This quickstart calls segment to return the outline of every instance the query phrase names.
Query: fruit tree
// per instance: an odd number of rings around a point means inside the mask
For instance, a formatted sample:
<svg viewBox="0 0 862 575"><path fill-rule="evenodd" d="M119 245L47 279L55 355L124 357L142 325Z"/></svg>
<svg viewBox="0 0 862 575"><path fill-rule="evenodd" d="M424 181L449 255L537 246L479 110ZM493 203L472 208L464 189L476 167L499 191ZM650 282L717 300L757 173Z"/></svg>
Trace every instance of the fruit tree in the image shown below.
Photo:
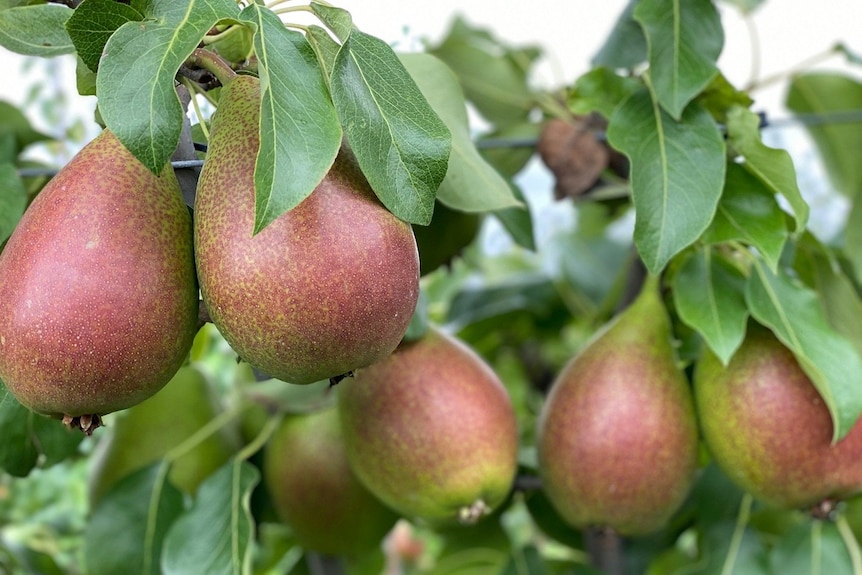
<svg viewBox="0 0 862 575"><path fill-rule="evenodd" d="M347 10L323 0L0 0L0 47L36 59L75 55L78 95L95 96L97 136L55 166L32 158L32 150L65 140L36 131L23 111L0 101L0 574L466 575L862 573L862 255L862 129L862 83L851 74L798 66L782 77L789 119L804 127L841 210L828 234L817 230L818 210L788 151L765 137L776 119L754 102L762 77L737 87L717 65L725 45L723 14L755 12L761 1L630 0L582 75L551 89L530 81L542 51L510 43L459 16L443 38L408 54L361 30ZM565 223L548 229L536 198L549 189ZM523 174L539 169L552 181L547 190L529 189ZM839 43L828 54L856 66L862 57Z"/></svg>

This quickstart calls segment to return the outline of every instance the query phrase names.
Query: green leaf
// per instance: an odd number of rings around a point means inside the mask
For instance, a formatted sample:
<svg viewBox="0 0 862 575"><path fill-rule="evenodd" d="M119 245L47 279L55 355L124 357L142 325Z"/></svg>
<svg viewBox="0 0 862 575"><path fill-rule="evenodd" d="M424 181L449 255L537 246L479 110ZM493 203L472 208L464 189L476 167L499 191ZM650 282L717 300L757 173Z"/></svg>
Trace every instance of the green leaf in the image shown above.
<svg viewBox="0 0 862 575"><path fill-rule="evenodd" d="M446 174L451 146L451 136L445 125L435 113L391 48L381 40L354 29L339 52L331 80L332 98L349 143L365 176L384 205L398 217L410 223L427 225L431 220L436 193Z"/></svg>
<svg viewBox="0 0 862 575"><path fill-rule="evenodd" d="M79 56L76 65L76 87L79 95L86 96L96 96L96 80L97 76L83 61Z"/></svg>
<svg viewBox="0 0 862 575"><path fill-rule="evenodd" d="M27 195L25 187L21 179L17 174L15 166L10 163L0 163L0 245L6 240L15 228L26 207L27 201Z"/></svg>
<svg viewBox="0 0 862 575"><path fill-rule="evenodd" d="M648 91L642 89L624 101L615 111L610 121L607 135L609 143L629 157L631 164L631 184L636 215L635 242L642 259L651 273L658 274L672 257L700 237L712 220L721 194L725 175L725 144L719 129L709 114L696 104L688 106L679 122L675 121L653 101Z"/></svg>
<svg viewBox="0 0 862 575"><path fill-rule="evenodd" d="M528 84L528 73L539 52L532 48L516 49L506 46L486 30L471 27L461 18L455 18L447 35L439 45L430 48L428 52L443 60L455 73L463 88L465 95L483 117L498 128L527 121L530 111L534 106L535 98Z"/></svg>
<svg viewBox="0 0 862 575"><path fill-rule="evenodd" d="M809 207L802 196L798 186L792 158L786 150L771 148L763 144L760 136L759 117L749 110L741 107L734 107L728 112L727 123L728 142L730 147L743 158L743 167L755 176L774 193L782 194L788 201L795 214L797 233L806 227L809 215Z"/></svg>
<svg viewBox="0 0 862 575"><path fill-rule="evenodd" d="M84 558L88 575L115 575L119 573L132 573L144 575L157 575L161 573L159 562L168 529L183 511L182 494L167 481L168 463L159 462L136 472L121 481L102 497L90 517L84 537Z"/></svg>
<svg viewBox="0 0 862 575"><path fill-rule="evenodd" d="M730 241L741 241L756 248L766 261L772 270L776 270L788 236L786 215L780 207L774 194L764 183L738 164L731 162L727 166L725 185L714 221L704 235L703 240L709 243L720 243Z"/></svg>
<svg viewBox="0 0 862 575"><path fill-rule="evenodd" d="M218 39L209 41L208 48L233 65L244 65L254 54L253 38L255 33L255 28L233 20L224 20L214 29L219 31Z"/></svg>
<svg viewBox="0 0 862 575"><path fill-rule="evenodd" d="M508 182L479 154L470 133L466 107L460 87L454 73L440 60L430 54L416 53L400 55L400 59L436 113L446 125L452 137L452 145L447 173L437 193L437 200L454 209L470 212L480 212L498 210L523 205L513 194Z"/></svg>
<svg viewBox="0 0 862 575"><path fill-rule="evenodd" d="M559 295L550 279L538 274L522 274L498 285L469 286L458 293L451 301L446 321L459 329L486 319L513 313L528 313L534 318L546 317L555 310L559 301Z"/></svg>
<svg viewBox="0 0 862 575"><path fill-rule="evenodd" d="M763 557L765 553L765 543L754 529L742 529L740 532L735 519L703 524L699 530L698 561L691 569L685 569L681 571L699 575L767 575L772 572L763 567Z"/></svg>
<svg viewBox="0 0 862 575"><path fill-rule="evenodd" d="M530 207L523 195L519 187L510 181L509 184L515 197L523 203L523 207L513 207L493 212L493 216L497 218L517 245L534 252L536 248L532 214Z"/></svg>
<svg viewBox="0 0 862 575"><path fill-rule="evenodd" d="M37 131L32 128L31 124L24 114L16 107L6 102L0 101L0 138L10 135L14 138L15 148L11 158L5 158L1 161L13 161L21 151L28 146L38 142L50 140L51 137Z"/></svg>
<svg viewBox="0 0 862 575"><path fill-rule="evenodd" d="M183 122L183 110L174 87L174 78L180 66L196 47L203 37L219 19L236 18L239 6L232 0L153 0L151 11L146 14L148 18L141 22L129 22L118 28L106 43L97 78L97 92L100 113L107 126L134 155L153 173L160 173L177 146Z"/></svg>
<svg viewBox="0 0 862 575"><path fill-rule="evenodd" d="M329 392L331 383L328 379L306 385L295 385L274 378L258 382L249 366L249 383L241 387L240 391L243 399L264 407L269 414L277 413L279 414L306 413L318 410L327 405L331 405L334 398Z"/></svg>
<svg viewBox="0 0 862 575"><path fill-rule="evenodd" d="M853 202L848 215L846 223L844 227L844 244L842 248L843 253L852 266L854 271L854 277L857 284L862 284L862 193L853 198Z"/></svg>
<svg viewBox="0 0 862 575"><path fill-rule="evenodd" d="M576 80L574 88L568 99L568 106L575 114L586 114L596 111L606 118L610 118L618 105L643 86L640 82L630 77L619 76L608 68L598 67L582 75Z"/></svg>
<svg viewBox="0 0 862 575"><path fill-rule="evenodd" d="M837 121L806 124L806 130L812 136L832 185L843 194L853 198L862 188L862 164L859 160L862 155L862 131L857 123L841 121ZM809 114L819 115L840 114L844 112L856 112L862 108L862 83L846 74L817 72L794 76L791 81L786 98L786 105L794 113L803 116Z"/></svg>
<svg viewBox="0 0 862 575"><path fill-rule="evenodd" d="M128 22L143 20L143 15L129 5L110 0L86 0L79 5L66 23L66 29L80 57L91 71L97 71L100 59L106 43L110 37L119 27Z"/></svg>
<svg viewBox="0 0 862 575"><path fill-rule="evenodd" d="M307 31L306 38L316 55L324 78L328 87L338 52L341 47L329 34L325 29L315 25L309 25Z"/></svg>
<svg viewBox="0 0 862 575"><path fill-rule="evenodd" d="M717 73L716 62L722 50L724 39L720 16L711 0L642 0L635 9L634 17L642 26L646 35L649 54L649 74L660 104L673 118L679 119L688 103L709 85Z"/></svg>
<svg viewBox="0 0 862 575"><path fill-rule="evenodd" d="M210 575L248 573L251 566L254 525L249 508L249 501L252 490L259 480L259 471L246 461L233 461L219 469L202 484L192 507L177 520L167 535L161 566L165 575L199 573Z"/></svg>
<svg viewBox="0 0 862 575"><path fill-rule="evenodd" d="M862 315L862 300L852 281L844 272L831 251L811 234L806 232L796 246L794 268L804 276L804 280L820 294L820 300L826 317L831 326L848 339L855 347L858 353L862 354L862 324L859 320Z"/></svg>
<svg viewBox="0 0 862 575"><path fill-rule="evenodd" d="M532 545L529 545L524 547L513 550L513 556L508 563L500 573L500 575L522 575L526 574L533 575L548 575L550 572L546 566L542 556L536 547Z"/></svg>
<svg viewBox="0 0 862 575"><path fill-rule="evenodd" d="M30 438L30 419L35 416L17 401L8 391L1 381L0 384L0 429L3 429L3 440L0 444L0 469L12 476L25 477L35 465L38 457L38 453Z"/></svg>
<svg viewBox="0 0 862 575"><path fill-rule="evenodd" d="M14 134L0 132L0 165L5 164L11 164L17 160L18 154L16 139Z"/></svg>
<svg viewBox="0 0 862 575"><path fill-rule="evenodd" d="M838 528L832 522L811 519L797 525L780 538L769 556L771 572L786 575L808 575L812 573L833 574L849 574L854 572L853 563Z"/></svg>
<svg viewBox="0 0 862 575"><path fill-rule="evenodd" d="M573 232L562 236L555 240L555 246L560 252L561 268L569 285L574 289L582 293L587 298L579 298L579 302L585 299L592 305L583 310L588 313L595 313L601 304L612 291L623 267L629 259L631 248L630 244L612 239L602 230L597 232L589 232L586 220L593 222L603 216L598 213L601 207L586 203L578 207L578 223Z"/></svg>
<svg viewBox="0 0 862 575"><path fill-rule="evenodd" d="M25 55L47 57L73 53L75 48L65 28L66 21L70 18L73 12L70 8L57 4L39 4L35 5L15 7L0 11L0 45L13 52Z"/></svg>
<svg viewBox="0 0 862 575"><path fill-rule="evenodd" d="M647 42L643 30L633 18L633 13L640 0L630 0L619 16L605 42L590 62L593 67L605 67L611 69L630 69L647 60Z"/></svg>
<svg viewBox="0 0 862 575"><path fill-rule="evenodd" d="M310 4L312 11L335 35L341 42L345 42L348 38L354 29L352 18L349 11L329 5L322 4L313 0Z"/></svg>
<svg viewBox="0 0 862 575"><path fill-rule="evenodd" d="M255 50L258 57L262 96L260 130L260 147L255 166L255 234L286 212L296 206L312 192L329 170L341 145L342 131L315 55L303 34L285 28L276 14L252 3L239 17L256 24Z"/></svg>
<svg viewBox="0 0 862 575"><path fill-rule="evenodd" d="M727 112L737 106L748 108L754 101L747 92L739 90L731 84L723 74L718 73L704 91L698 96L697 100L700 105L707 109L717 121L727 123Z"/></svg>
<svg viewBox="0 0 862 575"><path fill-rule="evenodd" d="M744 298L745 278L740 272L712 254L711 249L707 248L691 254L685 259L673 280L673 296L677 311L683 322L697 331L725 366L744 340L748 313Z"/></svg>
<svg viewBox="0 0 862 575"><path fill-rule="evenodd" d="M0 443L0 469L13 476L24 477L35 467L41 455L43 459L41 465L47 467L65 459L77 451L78 445L83 438L83 434L70 431L58 421L34 413L19 403L0 381L0 427L3 431L3 439Z"/></svg>
<svg viewBox="0 0 862 575"><path fill-rule="evenodd" d="M817 293L791 280L785 274L774 274L759 261L755 261L746 289L746 301L753 317L771 329L782 343L792 350L803 369L819 392L828 408L833 420L833 440L837 441L848 433L862 412L862 394L857 393L862 386L862 359L851 343L828 323Z"/></svg>

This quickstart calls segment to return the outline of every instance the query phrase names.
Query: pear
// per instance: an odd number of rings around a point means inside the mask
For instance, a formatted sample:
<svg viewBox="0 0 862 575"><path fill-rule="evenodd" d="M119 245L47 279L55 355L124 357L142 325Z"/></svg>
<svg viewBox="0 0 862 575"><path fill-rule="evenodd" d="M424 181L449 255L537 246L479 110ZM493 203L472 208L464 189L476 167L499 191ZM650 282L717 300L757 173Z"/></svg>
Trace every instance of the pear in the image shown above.
<svg viewBox="0 0 862 575"><path fill-rule="evenodd" d="M264 481L277 512L284 522L291 527L298 541L305 549L323 554L354 556L363 554L380 547L383 539L395 524L399 516L384 505L361 484L350 468L338 414L334 406L307 413L287 415L264 449Z"/></svg>
<svg viewBox="0 0 862 575"><path fill-rule="evenodd" d="M658 293L656 278L650 277L633 303L602 330L561 371L553 384L539 417L537 443L539 470L547 497L563 518L575 527L611 528L624 535L642 535L659 529L682 504L693 483L697 466L698 434L692 395L687 379L677 367L670 337L670 322Z"/></svg>
<svg viewBox="0 0 862 575"><path fill-rule="evenodd" d="M418 254L411 226L391 214L377 199L348 150L343 148L326 176L309 197L254 236L253 231L255 207L254 170L259 141L260 80L251 76L239 76L222 89L218 108L214 118L207 157L199 179L195 209L195 245L202 295L213 322L242 359L273 377L295 384L306 384L339 376L386 357L397 345L407 329L418 298Z"/></svg>
<svg viewBox="0 0 862 575"><path fill-rule="evenodd" d="M432 327L421 339L403 343L395 352L384 360L355 372L355 378L344 380L339 386L338 403L350 462L357 475L367 488L390 507L405 516L437 523L460 521L466 523L475 522L498 506L507 496L515 476L518 438L516 417L507 391L491 368L466 344Z"/></svg>
<svg viewBox="0 0 862 575"><path fill-rule="evenodd" d="M106 130L87 145L54 177L31 204L0 255L0 377L20 402L36 412L59 418L90 433L98 424L100 416L140 403L163 387L185 361L197 329L198 294L194 268L191 218L170 165L157 178L127 150L113 134Z"/></svg>
<svg viewBox="0 0 862 575"><path fill-rule="evenodd" d="M751 322L743 343L726 367L707 348L697 363L694 378L694 390L704 439L716 462L736 484L763 501L782 508L808 508L828 499L844 499L862 491L862 425L857 423L845 438L832 445L833 427L828 408L792 353L768 329Z"/></svg>
<svg viewBox="0 0 862 575"><path fill-rule="evenodd" d="M155 395L123 412L117 414L100 439L91 457L88 485L90 504L93 508L106 492L123 478L163 457L172 449L183 443L218 415L220 407L208 381L197 369L188 366L183 368ZM227 462L239 446L239 437L224 428L206 438L172 462L168 478L170 483L193 496L199 484L218 468Z"/></svg>

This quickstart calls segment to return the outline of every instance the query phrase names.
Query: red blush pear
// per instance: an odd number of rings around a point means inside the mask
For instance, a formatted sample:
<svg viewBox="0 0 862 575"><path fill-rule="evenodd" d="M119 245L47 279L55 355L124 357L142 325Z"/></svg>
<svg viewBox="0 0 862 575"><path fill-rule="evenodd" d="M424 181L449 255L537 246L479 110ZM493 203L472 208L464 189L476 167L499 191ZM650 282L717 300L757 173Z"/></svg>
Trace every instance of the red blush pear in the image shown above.
<svg viewBox="0 0 862 575"><path fill-rule="evenodd" d="M99 425L99 416L136 405L159 391L179 369L191 348L198 322L198 291L194 268L191 218L170 165L157 177L138 161L109 130L104 131L85 147L48 183L28 208L0 256L0 378L22 404L39 413L59 418L89 433Z"/></svg>
<svg viewBox="0 0 862 575"><path fill-rule="evenodd" d="M842 500L862 491L862 426L858 422L844 438L833 444L833 426L828 408L792 353L766 328L750 322L746 339L726 367L707 349L696 366L694 384L700 422L705 441L717 463L734 482L759 499L782 508L809 508L827 500Z"/></svg>
<svg viewBox="0 0 862 575"><path fill-rule="evenodd" d="M199 179L195 207L195 250L202 295L213 323L242 359L273 377L295 384L307 384L340 376L384 358L396 348L407 329L418 298L419 258L411 226L393 215L379 202L349 150L344 146L329 171L309 197L254 235L255 202L254 171L259 144L260 80L240 75L223 88L214 118L208 154Z"/></svg>

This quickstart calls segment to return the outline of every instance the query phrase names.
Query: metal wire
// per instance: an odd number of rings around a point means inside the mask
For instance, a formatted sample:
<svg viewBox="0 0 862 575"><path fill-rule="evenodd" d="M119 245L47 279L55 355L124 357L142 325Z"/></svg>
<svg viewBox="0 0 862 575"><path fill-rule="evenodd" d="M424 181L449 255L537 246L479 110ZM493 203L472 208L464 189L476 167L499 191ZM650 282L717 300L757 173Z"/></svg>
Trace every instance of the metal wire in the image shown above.
<svg viewBox="0 0 862 575"><path fill-rule="evenodd" d="M783 129L793 125L815 126L862 123L862 109L835 112L799 114L794 116L770 120L765 112L759 112L761 129ZM489 138L476 141L476 147L482 149L505 149L534 148L538 142L538 137L526 137L524 138ZM17 170L18 177L53 177L59 170L55 168L22 168ZM175 169L199 168L203 165L203 160L186 160L170 162ZM595 137L600 141L606 141L606 135L604 131L594 131ZM206 152L207 148L206 144L196 142L194 146L197 151ZM720 126L723 131L725 126Z"/></svg>

